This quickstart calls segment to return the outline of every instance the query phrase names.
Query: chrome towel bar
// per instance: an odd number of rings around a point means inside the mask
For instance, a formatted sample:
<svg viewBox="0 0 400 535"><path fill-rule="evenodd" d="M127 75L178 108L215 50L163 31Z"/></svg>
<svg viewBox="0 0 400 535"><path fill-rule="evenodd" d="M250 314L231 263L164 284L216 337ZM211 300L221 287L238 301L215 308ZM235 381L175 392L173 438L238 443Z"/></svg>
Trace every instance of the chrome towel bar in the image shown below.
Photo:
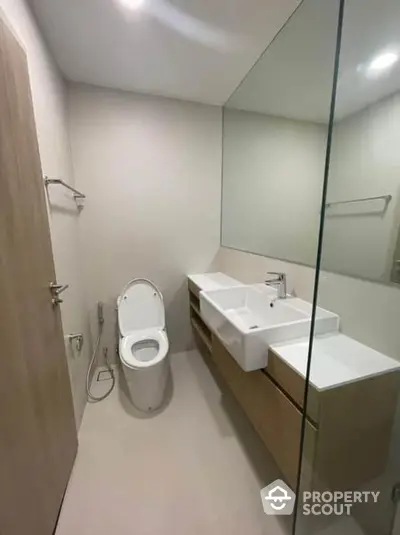
<svg viewBox="0 0 400 535"><path fill-rule="evenodd" d="M363 198L351 200L340 201L330 202L326 203L326 207L328 208L334 205L357 203L370 201L379 200L384 200L387 206L392 199L392 195L388 194L390 195L386 195L371 197Z"/></svg>
<svg viewBox="0 0 400 535"><path fill-rule="evenodd" d="M56 184L61 185L63 186L74 193L74 199L85 199L86 197L85 195L68 184L62 180L60 179L51 179L46 176L44 178L45 186L48 187L48 186L53 184L58 185Z"/></svg>

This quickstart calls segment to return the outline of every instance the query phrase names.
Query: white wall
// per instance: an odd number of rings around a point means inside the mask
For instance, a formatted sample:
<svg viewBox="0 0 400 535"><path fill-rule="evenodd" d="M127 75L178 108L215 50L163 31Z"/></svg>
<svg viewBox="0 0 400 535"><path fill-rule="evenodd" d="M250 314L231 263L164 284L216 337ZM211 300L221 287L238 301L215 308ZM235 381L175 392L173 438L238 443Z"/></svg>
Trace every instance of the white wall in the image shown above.
<svg viewBox="0 0 400 535"><path fill-rule="evenodd" d="M220 234L221 167L221 109L173 100L99 89L90 86L72 85L69 90L70 130L76 184L87 196L86 206L80 217L80 225L88 305L92 313L93 337L97 331L95 321L96 303L101 300L107 304L105 342L110 352L114 352L116 339L115 322L116 299L127 282L136 277L150 278L160 287L165 299L168 331L173 353L191 346L186 277L186 273L206 271L219 248Z"/></svg>
<svg viewBox="0 0 400 535"><path fill-rule="evenodd" d="M0 0L0 16L4 17L11 27L26 51L28 59L36 124L43 174L62 178L68 182L73 183L67 127L66 110L66 99L64 83L44 43L26 3L22 0ZM70 284L70 290L63 295L65 301L61 308L64 333L81 332L85 335L86 344L80 356L72 352L66 343L69 370L71 378L77 427L79 427L86 401L85 386L85 378L90 349L89 344L88 327L80 280L80 258L78 246L78 219L75 205L70 196L59 190L51 189L51 205L49 209L50 227L57 278L59 282Z"/></svg>
<svg viewBox="0 0 400 535"><path fill-rule="evenodd" d="M393 251L400 223L398 205L399 201L400 137L400 92L334 124L329 180L328 200L346 200L391 194L393 199L383 213L384 202L380 201L348 205L343 205L328 209L325 228L323 262L324 268L356 276L384 281L389 279L393 258Z"/></svg>
<svg viewBox="0 0 400 535"><path fill-rule="evenodd" d="M327 127L309 122L292 120L227 108L224 112L224 127L223 222L222 243L226 246L311 265L315 264L326 147Z"/></svg>

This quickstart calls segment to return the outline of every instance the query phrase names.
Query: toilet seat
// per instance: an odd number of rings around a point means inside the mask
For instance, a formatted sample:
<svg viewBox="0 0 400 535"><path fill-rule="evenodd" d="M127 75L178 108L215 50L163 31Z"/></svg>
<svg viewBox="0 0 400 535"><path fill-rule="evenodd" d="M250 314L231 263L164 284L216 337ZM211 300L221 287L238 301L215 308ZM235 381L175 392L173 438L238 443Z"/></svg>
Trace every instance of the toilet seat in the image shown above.
<svg viewBox="0 0 400 535"><path fill-rule="evenodd" d="M168 338L165 331L158 328L153 328L149 329L139 330L130 333L120 339L120 357L123 363L128 367L132 369L144 369L149 368L162 361L167 355L169 348ZM146 341L155 342L158 346L158 351L156 355L149 360L141 360L135 356L134 346Z"/></svg>
<svg viewBox="0 0 400 535"><path fill-rule="evenodd" d="M132 280L127 284L118 300L118 321L120 333L124 337L132 333L150 329L161 331L165 328L165 312L162 294L155 284L149 280L141 278L137 278Z"/></svg>

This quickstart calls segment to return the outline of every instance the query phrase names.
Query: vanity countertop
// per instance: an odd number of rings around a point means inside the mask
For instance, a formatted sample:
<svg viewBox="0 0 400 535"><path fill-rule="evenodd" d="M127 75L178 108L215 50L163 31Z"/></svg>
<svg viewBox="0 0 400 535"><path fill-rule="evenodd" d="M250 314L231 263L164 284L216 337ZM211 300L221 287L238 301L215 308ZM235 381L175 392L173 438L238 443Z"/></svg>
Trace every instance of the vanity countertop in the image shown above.
<svg viewBox="0 0 400 535"><path fill-rule="evenodd" d="M188 278L202 290L207 291L215 290L232 287L239 286L243 286L243 284L235 279L221 272L215 272L211 273L207 273L197 274L188 275Z"/></svg>
<svg viewBox="0 0 400 535"><path fill-rule="evenodd" d="M310 382L317 390L322 391L358 381L366 378L400 370L400 362L393 359L339 332L332 332L324 335L318 335L314 338L310 377ZM300 375L306 376L309 341L308 337L270 345L273 351ZM243 283L221 272L188 275L188 278L198 286L201 290L208 291L238 286L243 286Z"/></svg>
<svg viewBox="0 0 400 535"><path fill-rule="evenodd" d="M310 377L311 384L319 391L326 390L361 380L366 378L400 370L400 362L374 350L341 333L332 333L314 337ZM272 345L271 349L290 366L305 378L306 374L309 341L309 337Z"/></svg>

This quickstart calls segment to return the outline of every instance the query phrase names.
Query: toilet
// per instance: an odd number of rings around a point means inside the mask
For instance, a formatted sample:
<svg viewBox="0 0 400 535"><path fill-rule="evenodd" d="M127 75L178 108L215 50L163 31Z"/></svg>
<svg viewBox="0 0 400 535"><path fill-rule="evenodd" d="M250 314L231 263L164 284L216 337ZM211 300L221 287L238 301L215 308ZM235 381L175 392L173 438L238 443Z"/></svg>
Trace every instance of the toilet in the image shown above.
<svg viewBox="0 0 400 535"><path fill-rule="evenodd" d="M165 326L165 312L163 298L161 293L154 283L146 279L134 279L127 284L118 300L118 321L120 337L119 346L119 355L132 402L139 410L149 412L153 411L160 407L164 400L169 370L169 362L168 357L169 343Z"/></svg>

